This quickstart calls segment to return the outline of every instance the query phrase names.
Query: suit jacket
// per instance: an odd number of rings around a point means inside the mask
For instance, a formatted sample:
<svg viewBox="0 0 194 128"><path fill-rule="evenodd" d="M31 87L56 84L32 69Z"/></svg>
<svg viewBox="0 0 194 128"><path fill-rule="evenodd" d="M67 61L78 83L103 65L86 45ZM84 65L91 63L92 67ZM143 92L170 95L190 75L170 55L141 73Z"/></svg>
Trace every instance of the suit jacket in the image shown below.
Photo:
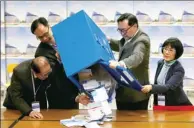
<svg viewBox="0 0 194 128"><path fill-rule="evenodd" d="M78 90L76 86L68 79L65 73L65 71L62 64L57 60L56 54L56 50L48 43L40 43L36 51L35 56L35 57L42 56L46 57L49 61L51 65L52 69L52 75L51 84L54 85L48 91L48 95L50 99L53 99L50 104L51 104L50 108L61 109L71 109L78 108L78 104L75 102L75 98L78 94Z"/></svg>
<svg viewBox="0 0 194 128"><path fill-rule="evenodd" d="M31 109L31 104L34 100L34 95L32 83L31 66L30 67L31 61L32 60L28 60L21 63L13 70L13 74L11 80L11 85L8 87L5 100L3 104L6 107L12 109L17 109L21 111L23 113L27 115L31 112L32 108ZM34 80L35 84L35 89L37 92L36 96L36 100L40 102L40 108L47 108L46 101L46 97L45 93L47 90L49 86L49 79L45 80L41 82L41 80L36 79Z"/></svg>
<svg viewBox="0 0 194 128"><path fill-rule="evenodd" d="M113 50L119 50L119 61L124 61L128 69L130 69L132 73L136 78L142 85L149 84L149 67L150 47L150 40L147 34L140 30L139 30L135 36L131 39L131 41L124 45L125 41L123 37L120 41L112 40L110 40L110 45ZM141 92L135 90L131 88L124 87L120 87L117 91L116 95L116 99L121 102L137 102L148 99L149 98L149 94L145 94Z"/></svg>
<svg viewBox="0 0 194 128"><path fill-rule="evenodd" d="M185 72L184 69L179 61L177 61L173 64L171 66L168 71L165 81L165 85L158 85L157 83L157 79L164 64L164 60L160 60L159 62L158 60L158 66L156 72L154 86L153 84L151 93L155 93L156 94L154 99L154 103L156 106L158 102L157 94L164 94L165 96L165 105L168 106L188 105L192 105L185 93L183 89L183 81Z"/></svg>

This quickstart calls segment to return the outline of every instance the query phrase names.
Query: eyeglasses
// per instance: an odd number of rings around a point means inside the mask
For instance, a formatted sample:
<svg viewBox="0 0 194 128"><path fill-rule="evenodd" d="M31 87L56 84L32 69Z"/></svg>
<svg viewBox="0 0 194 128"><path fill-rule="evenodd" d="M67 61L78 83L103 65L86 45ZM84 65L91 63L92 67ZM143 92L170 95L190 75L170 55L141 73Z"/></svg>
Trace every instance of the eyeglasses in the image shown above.
<svg viewBox="0 0 194 128"><path fill-rule="evenodd" d="M163 47L163 51L166 52L168 51L169 53L173 53L177 51L173 48L171 48Z"/></svg>
<svg viewBox="0 0 194 128"><path fill-rule="evenodd" d="M130 28L134 26L132 24L132 26L126 29L127 30L123 29L119 29L118 27L117 31L122 34L125 35Z"/></svg>
<svg viewBox="0 0 194 128"><path fill-rule="evenodd" d="M37 36L37 39L41 40L45 37L51 37L52 35L52 31L51 33L50 27L48 27L48 31L41 36Z"/></svg>

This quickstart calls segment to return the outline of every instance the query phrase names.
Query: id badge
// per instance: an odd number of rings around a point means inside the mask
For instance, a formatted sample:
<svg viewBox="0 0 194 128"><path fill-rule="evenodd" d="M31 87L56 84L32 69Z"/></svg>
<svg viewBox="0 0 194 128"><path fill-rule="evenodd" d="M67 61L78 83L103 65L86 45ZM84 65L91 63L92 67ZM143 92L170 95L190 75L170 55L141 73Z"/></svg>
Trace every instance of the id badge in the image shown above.
<svg viewBox="0 0 194 128"><path fill-rule="evenodd" d="M38 112L40 112L40 106L39 101L35 101L33 102L32 103L32 110Z"/></svg>
<svg viewBox="0 0 194 128"><path fill-rule="evenodd" d="M163 95L158 95L158 105L163 106L165 106L165 96Z"/></svg>

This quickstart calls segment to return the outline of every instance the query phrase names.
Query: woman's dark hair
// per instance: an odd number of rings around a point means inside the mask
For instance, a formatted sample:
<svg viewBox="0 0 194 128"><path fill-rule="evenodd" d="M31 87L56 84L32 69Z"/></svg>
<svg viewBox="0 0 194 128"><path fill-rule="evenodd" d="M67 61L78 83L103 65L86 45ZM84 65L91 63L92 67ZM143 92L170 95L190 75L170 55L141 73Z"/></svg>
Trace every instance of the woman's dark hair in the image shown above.
<svg viewBox="0 0 194 128"><path fill-rule="evenodd" d="M34 32L37 28L39 23L40 24L41 24L45 26L49 26L47 19L43 17L41 17L37 19L32 22L31 27L31 31L34 35Z"/></svg>
<svg viewBox="0 0 194 128"><path fill-rule="evenodd" d="M166 40L164 42L162 46L162 47L163 48L168 45L169 45L176 50L175 57L175 59L179 59L177 58L181 57L182 53L183 55L184 49L182 43L178 38L174 37L171 37ZM162 53L163 53L163 49L162 49Z"/></svg>
<svg viewBox="0 0 194 128"><path fill-rule="evenodd" d="M122 21L127 19L128 21L128 25L131 26L135 24L137 24L137 28L138 26L138 21L135 15L134 15L130 13L126 13L122 14L117 20L117 23L122 22Z"/></svg>

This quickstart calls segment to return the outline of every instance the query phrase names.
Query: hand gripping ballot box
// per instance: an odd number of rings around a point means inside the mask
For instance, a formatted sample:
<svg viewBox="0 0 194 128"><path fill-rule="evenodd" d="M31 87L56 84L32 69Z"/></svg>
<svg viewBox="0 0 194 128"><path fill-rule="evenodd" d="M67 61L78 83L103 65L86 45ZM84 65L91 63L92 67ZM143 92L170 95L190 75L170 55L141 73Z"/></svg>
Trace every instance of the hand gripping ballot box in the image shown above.
<svg viewBox="0 0 194 128"><path fill-rule="evenodd" d="M52 27L52 31L56 42L58 51L60 55L67 77L77 86L80 91L88 95L89 97L94 99L93 95L84 89L83 84L78 81L74 78L74 75L94 65L100 65L104 70L106 72L120 85L126 86L140 91L142 87L129 70L118 66L115 70L109 67L109 60L115 60L113 53L111 49L108 41L105 35L101 30L83 10L62 21ZM108 99L109 101L112 93L108 94Z"/></svg>

